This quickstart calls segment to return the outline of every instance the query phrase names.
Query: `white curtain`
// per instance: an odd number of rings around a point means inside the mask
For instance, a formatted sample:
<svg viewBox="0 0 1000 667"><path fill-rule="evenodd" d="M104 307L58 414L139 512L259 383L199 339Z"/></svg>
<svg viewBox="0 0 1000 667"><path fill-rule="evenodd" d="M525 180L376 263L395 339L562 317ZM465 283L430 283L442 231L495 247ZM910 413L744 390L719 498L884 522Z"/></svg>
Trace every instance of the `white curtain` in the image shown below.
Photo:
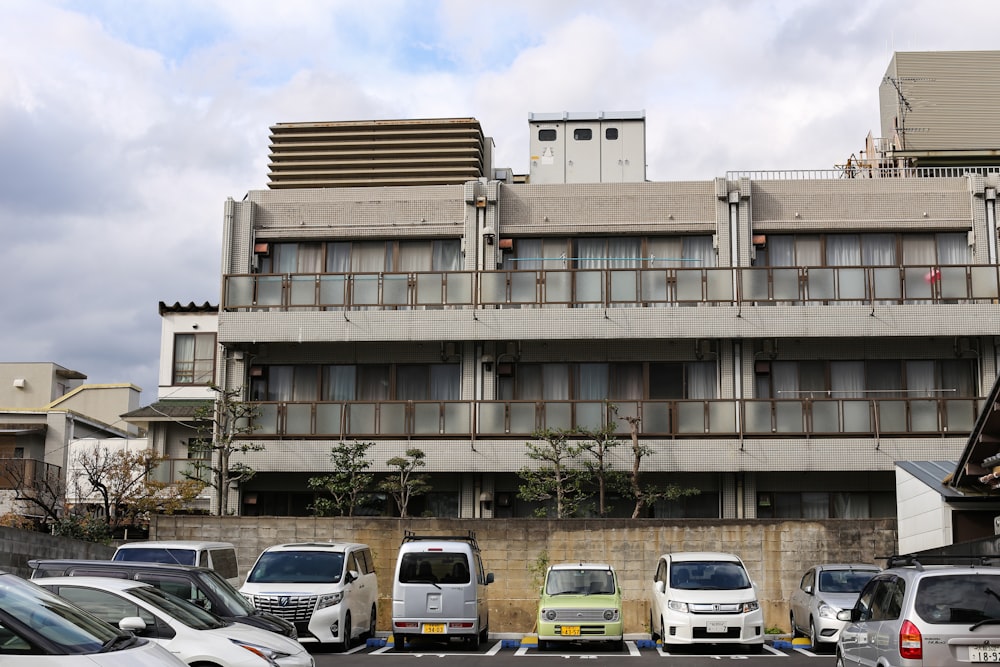
<svg viewBox="0 0 1000 667"><path fill-rule="evenodd" d="M714 399L716 395L717 380L716 375L716 365L714 361L703 361L699 362L689 362L685 364L685 370L687 377L687 394L686 399Z"/></svg>
<svg viewBox="0 0 1000 667"><path fill-rule="evenodd" d="M328 273L348 273L350 268L351 244L347 242L332 242L327 244L326 263L325 271Z"/></svg>
<svg viewBox="0 0 1000 667"><path fill-rule="evenodd" d="M272 401L286 401L293 400L294 380L294 366L289 366L273 365L268 368L268 383L267 400Z"/></svg>
<svg viewBox="0 0 1000 667"><path fill-rule="evenodd" d="M928 266L935 265L937 261L934 236L930 234L908 234L903 237L903 264L909 266Z"/></svg>
<svg viewBox="0 0 1000 667"><path fill-rule="evenodd" d="M684 258L694 260L682 262L685 266L689 266L693 268L707 268L716 266L716 253L713 245L711 236L684 236L682 243L682 255Z"/></svg>
<svg viewBox="0 0 1000 667"><path fill-rule="evenodd" d="M458 239L446 239L442 240L433 240L432 247L431 270L436 271L457 271L462 268L461 261L461 241Z"/></svg>
<svg viewBox="0 0 1000 667"><path fill-rule="evenodd" d="M830 507L829 494L824 492L802 492L801 504L802 518L811 519L818 519L829 518Z"/></svg>
<svg viewBox="0 0 1000 667"><path fill-rule="evenodd" d="M800 235L795 237L795 262L794 266L806 267L811 266L823 266L822 244L819 235Z"/></svg>
<svg viewBox="0 0 1000 667"><path fill-rule="evenodd" d="M608 247L607 252L609 259L604 265L608 268L638 268L642 265L639 259L641 256L641 239L633 237L614 237L608 240Z"/></svg>
<svg viewBox="0 0 1000 667"><path fill-rule="evenodd" d="M323 272L323 244L319 243L299 243L298 256L294 271L300 273L305 273L314 274Z"/></svg>
<svg viewBox="0 0 1000 667"><path fill-rule="evenodd" d="M858 361L832 361L830 365L830 369L832 397L836 399L863 398L865 386L864 371L864 362Z"/></svg>
<svg viewBox="0 0 1000 667"><path fill-rule="evenodd" d="M613 400L641 400L643 396L643 380L642 365L637 363L630 363L626 364L616 364L610 368L609 398Z"/></svg>
<svg viewBox="0 0 1000 667"><path fill-rule="evenodd" d="M385 270L386 260L386 248L384 242L379 241L377 242L358 242L353 244L351 262L351 271L356 273L363 272L381 272Z"/></svg>
<svg viewBox="0 0 1000 667"><path fill-rule="evenodd" d="M606 400L609 396L608 363L580 363L577 368L578 380L576 390L576 398L583 400Z"/></svg>
<svg viewBox="0 0 1000 667"><path fill-rule="evenodd" d="M402 365L396 367L396 384L395 399L400 400L425 400L429 397L428 392L429 368L424 365Z"/></svg>
<svg viewBox="0 0 1000 667"><path fill-rule="evenodd" d="M359 365L357 369L357 378L358 400L389 400L389 370L387 365Z"/></svg>
<svg viewBox="0 0 1000 667"><path fill-rule="evenodd" d="M842 266L855 267L861 265L861 254L859 236L852 234L834 234L826 236L826 265L831 266Z"/></svg>
<svg viewBox="0 0 1000 667"><path fill-rule="evenodd" d="M569 389L570 384L569 379L569 368L567 364L542 364L543 386L543 394L542 398L546 400L566 400L570 398Z"/></svg>
<svg viewBox="0 0 1000 667"><path fill-rule="evenodd" d="M332 401L347 401L354 400L356 396L356 367L352 365L333 365L325 367L323 389L323 400Z"/></svg>
<svg viewBox="0 0 1000 667"><path fill-rule="evenodd" d="M680 236L674 237L651 237L647 243L647 253L650 258L648 266L652 268L688 268L689 263L693 268L697 268L697 263L685 262L683 254L683 241Z"/></svg>
<svg viewBox="0 0 1000 667"><path fill-rule="evenodd" d="M432 245L430 241L399 241L398 246L398 265L389 267L388 271L399 272L413 272L430 270L432 265Z"/></svg>
<svg viewBox="0 0 1000 667"><path fill-rule="evenodd" d="M861 239L861 264L865 266L892 266L897 265L895 236L890 234L862 234Z"/></svg>
<svg viewBox="0 0 1000 667"><path fill-rule="evenodd" d="M435 364L430 367L430 399L435 400L457 400L461 398L461 366L455 362L450 364Z"/></svg>
<svg viewBox="0 0 1000 667"><path fill-rule="evenodd" d="M935 384L935 365L933 361L908 361L906 364L906 381L907 397L911 398L930 397L936 398L938 395Z"/></svg>
<svg viewBox="0 0 1000 667"><path fill-rule="evenodd" d="M968 242L968 237L966 233L939 233L937 236L938 258L938 263L942 265L966 265L972 262L972 254Z"/></svg>
<svg viewBox="0 0 1000 667"><path fill-rule="evenodd" d="M792 267L796 266L795 246L795 237L788 235L769 235L767 238L767 247L768 265L772 267Z"/></svg>

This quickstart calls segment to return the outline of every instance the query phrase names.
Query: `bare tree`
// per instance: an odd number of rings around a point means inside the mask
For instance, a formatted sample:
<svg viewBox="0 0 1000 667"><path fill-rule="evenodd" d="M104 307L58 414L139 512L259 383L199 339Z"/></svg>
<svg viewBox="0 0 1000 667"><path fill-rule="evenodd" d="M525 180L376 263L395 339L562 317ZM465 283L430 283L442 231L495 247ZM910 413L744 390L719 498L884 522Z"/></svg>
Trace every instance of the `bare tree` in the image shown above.
<svg viewBox="0 0 1000 667"><path fill-rule="evenodd" d="M379 483L378 488L393 496L399 510L400 516L404 518L408 516L408 504L412 497L424 494L431 488L427 481L428 475L415 473L417 469L426 465L424 452L417 448L410 448L406 450L405 457L394 457L385 462L391 467L396 468L396 472L392 473Z"/></svg>
<svg viewBox="0 0 1000 667"><path fill-rule="evenodd" d="M57 522L65 506L65 485L63 473L60 467L32 459L16 458L0 459L0 481L6 486L14 491L14 500L22 503L29 510L35 510L48 522Z"/></svg>

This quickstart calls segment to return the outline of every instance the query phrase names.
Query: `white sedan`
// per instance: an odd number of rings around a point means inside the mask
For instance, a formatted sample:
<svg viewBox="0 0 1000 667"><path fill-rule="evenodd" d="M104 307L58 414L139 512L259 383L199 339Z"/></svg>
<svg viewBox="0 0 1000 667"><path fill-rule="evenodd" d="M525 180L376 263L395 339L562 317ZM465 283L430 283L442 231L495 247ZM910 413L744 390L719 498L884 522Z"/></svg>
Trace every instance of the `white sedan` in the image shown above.
<svg viewBox="0 0 1000 667"><path fill-rule="evenodd" d="M297 641L259 628L224 620L197 606L145 583L129 580L95 577L51 577L36 582L57 595L113 625L159 643L187 664L205 663L227 667L314 667L314 660Z"/></svg>

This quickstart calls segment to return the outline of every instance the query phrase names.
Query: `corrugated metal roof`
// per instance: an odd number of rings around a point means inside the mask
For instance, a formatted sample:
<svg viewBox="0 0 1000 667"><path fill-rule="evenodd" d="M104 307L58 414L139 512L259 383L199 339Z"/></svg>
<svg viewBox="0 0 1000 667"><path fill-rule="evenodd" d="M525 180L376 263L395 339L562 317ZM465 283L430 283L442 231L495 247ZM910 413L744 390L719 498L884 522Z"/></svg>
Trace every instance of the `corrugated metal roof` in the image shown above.
<svg viewBox="0 0 1000 667"><path fill-rule="evenodd" d="M179 419L185 419L189 420L195 418L198 410L212 406L212 400L195 400L181 400L159 401L124 414L122 418L127 421L173 421Z"/></svg>

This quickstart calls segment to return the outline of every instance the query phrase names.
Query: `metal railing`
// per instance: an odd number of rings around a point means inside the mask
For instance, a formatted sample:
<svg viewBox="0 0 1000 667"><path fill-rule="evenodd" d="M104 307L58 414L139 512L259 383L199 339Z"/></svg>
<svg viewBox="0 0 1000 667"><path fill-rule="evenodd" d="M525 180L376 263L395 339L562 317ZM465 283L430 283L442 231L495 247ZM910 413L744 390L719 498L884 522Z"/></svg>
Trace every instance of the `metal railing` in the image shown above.
<svg viewBox="0 0 1000 667"><path fill-rule="evenodd" d="M62 467L39 460L26 458L0 458L0 489L14 489L20 486L35 486L47 484L60 484L62 476Z"/></svg>
<svg viewBox="0 0 1000 667"><path fill-rule="evenodd" d="M614 401L615 413L606 401L400 401L260 402L251 437L314 437L347 438L386 437L524 438L543 429L596 429L617 419L619 434L630 432L624 417L638 417L640 436L670 439L700 437L806 437L957 436L970 434L981 409L983 398L838 398L666 400Z"/></svg>
<svg viewBox="0 0 1000 667"><path fill-rule="evenodd" d="M477 308L575 308L662 307L692 305L811 305L990 303L1000 300L1000 265L915 265L911 266L586 269L513 270L481 272L429 272L333 274L237 274L224 276L224 311L391 310Z"/></svg>
<svg viewBox="0 0 1000 667"><path fill-rule="evenodd" d="M160 461L160 463L149 472L149 478L154 481L167 484L172 484L185 481L194 478L206 484L211 483L211 471L207 466L211 466L211 461L187 458L168 458Z"/></svg>
<svg viewBox="0 0 1000 667"><path fill-rule="evenodd" d="M726 180L733 181L743 178L757 181L790 180L831 180L849 178L866 178L870 177L887 178L960 178L970 174L984 175L1000 173L1000 167L996 166L909 167L866 167L859 164L851 167L828 169L800 170L770 170L730 171L726 172Z"/></svg>

